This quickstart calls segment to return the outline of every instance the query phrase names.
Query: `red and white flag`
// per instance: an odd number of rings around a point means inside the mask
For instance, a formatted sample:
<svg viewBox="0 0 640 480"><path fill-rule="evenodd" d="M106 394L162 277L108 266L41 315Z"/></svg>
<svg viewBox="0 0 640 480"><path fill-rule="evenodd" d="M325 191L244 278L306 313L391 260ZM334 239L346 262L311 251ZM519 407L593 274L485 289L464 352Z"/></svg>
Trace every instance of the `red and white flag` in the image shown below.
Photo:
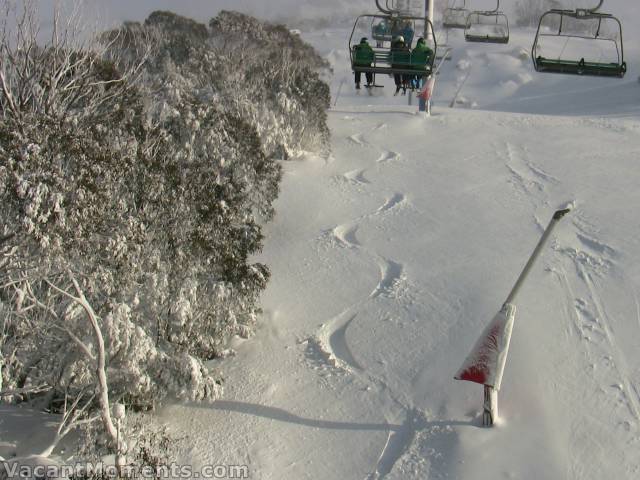
<svg viewBox="0 0 640 480"><path fill-rule="evenodd" d="M424 99L425 101L429 101L431 98L433 91L435 83L435 78L432 74L428 79L422 89L418 95L418 98Z"/></svg>
<svg viewBox="0 0 640 480"><path fill-rule="evenodd" d="M503 375L515 318L515 305L505 304L484 331L471 352L454 378L458 380L465 380L490 386L499 391Z"/></svg>

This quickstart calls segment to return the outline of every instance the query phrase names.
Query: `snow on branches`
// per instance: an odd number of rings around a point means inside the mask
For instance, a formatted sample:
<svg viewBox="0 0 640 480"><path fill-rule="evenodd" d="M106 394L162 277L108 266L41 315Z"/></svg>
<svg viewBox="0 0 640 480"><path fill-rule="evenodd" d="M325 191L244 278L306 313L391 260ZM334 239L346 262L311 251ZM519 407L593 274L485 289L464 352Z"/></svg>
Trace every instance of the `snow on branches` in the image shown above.
<svg viewBox="0 0 640 480"><path fill-rule="evenodd" d="M277 159L303 149L326 149L328 89L318 75L322 59L283 28L261 24L238 14L222 14L208 27L167 12L156 12L143 24L130 23L95 37L91 43L77 44L69 30L43 44L36 41L31 15L24 15L16 33L5 30L0 38L0 345L1 385L15 402L38 397L54 412L90 391L91 404L81 406L88 417L98 411L111 438L114 430L108 412L109 400L146 410L167 396L190 400L214 400L221 394L220 382L203 363L225 351L228 340L235 335L249 336L259 310L257 301L270 276L266 266L248 261L262 247L262 223L271 218L282 172ZM239 28L247 21L270 35L248 38Z"/></svg>

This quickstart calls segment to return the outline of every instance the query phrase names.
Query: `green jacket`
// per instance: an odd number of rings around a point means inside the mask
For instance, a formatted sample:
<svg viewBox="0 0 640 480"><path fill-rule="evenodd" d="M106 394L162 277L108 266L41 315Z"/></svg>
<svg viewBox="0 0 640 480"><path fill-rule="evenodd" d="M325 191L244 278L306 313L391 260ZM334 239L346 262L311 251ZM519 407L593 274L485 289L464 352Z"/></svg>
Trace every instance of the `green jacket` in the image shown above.
<svg viewBox="0 0 640 480"><path fill-rule="evenodd" d="M433 54L433 50L424 43L420 43L413 49L412 54L411 63L415 69L423 69L430 61Z"/></svg>
<svg viewBox="0 0 640 480"><path fill-rule="evenodd" d="M410 50L408 46L404 42L400 41L394 41L391 45L391 59L392 67L396 68L400 68L408 65L410 60Z"/></svg>
<svg viewBox="0 0 640 480"><path fill-rule="evenodd" d="M361 43L353 46L354 56L354 64L360 66L370 66L374 59L374 52L371 46L367 43Z"/></svg>

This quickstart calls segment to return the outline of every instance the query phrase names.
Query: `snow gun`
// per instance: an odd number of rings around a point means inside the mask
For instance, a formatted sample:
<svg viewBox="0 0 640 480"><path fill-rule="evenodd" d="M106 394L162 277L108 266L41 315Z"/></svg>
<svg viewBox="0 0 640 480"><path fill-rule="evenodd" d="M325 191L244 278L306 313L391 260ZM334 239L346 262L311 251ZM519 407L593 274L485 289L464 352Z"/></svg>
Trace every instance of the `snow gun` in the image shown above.
<svg viewBox="0 0 640 480"><path fill-rule="evenodd" d="M571 209L568 208L556 211L502 307L485 329L454 378L458 380L464 380L484 385L483 426L492 426L498 415L498 399L497 394L500 389L508 352L510 340L513 328L516 308L514 302L515 298L556 225Z"/></svg>

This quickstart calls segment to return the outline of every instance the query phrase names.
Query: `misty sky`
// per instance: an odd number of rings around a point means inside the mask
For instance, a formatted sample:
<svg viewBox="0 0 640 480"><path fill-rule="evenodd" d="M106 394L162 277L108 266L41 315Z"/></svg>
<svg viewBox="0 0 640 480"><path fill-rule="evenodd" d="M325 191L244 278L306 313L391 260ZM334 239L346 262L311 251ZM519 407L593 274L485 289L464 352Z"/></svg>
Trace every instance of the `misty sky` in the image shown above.
<svg viewBox="0 0 640 480"><path fill-rule="evenodd" d="M108 24L119 23L125 20L144 20L153 10L168 10L204 22L215 16L222 9L242 11L264 19L282 19L328 17L344 12L346 18L357 12L376 12L375 0L81 0L84 4L84 16ZM639 12L638 0L605 0L603 10L619 15ZM78 0L38 0L41 15L45 23L56 3L70 4ZM494 5L495 0L467 0L467 8L487 9ZM597 0L564 0L565 5L573 7L587 7L597 3ZM529 0L501 0L501 8L508 12L519 1ZM416 4L423 4L423 0L411 0ZM440 3L448 3L449 0L434 0Z"/></svg>
<svg viewBox="0 0 640 480"><path fill-rule="evenodd" d="M168 10L204 22L215 16L219 11L224 9L245 12L264 19L291 18L312 18L320 16L330 16L343 10L347 13L357 10L366 11L371 4L370 10L375 10L375 0L217 0L83 0L84 8L84 15L94 19L98 18L103 22L110 24L127 20L143 20L152 12L156 10ZM60 0L38 0L41 17L46 21L53 9L53 5L61 3ZM72 4L73 0L61 0L66 5Z"/></svg>
<svg viewBox="0 0 640 480"><path fill-rule="evenodd" d="M359 13L376 13L375 0L34 0L38 3L43 30L47 30L55 4L71 5L80 1L83 5L82 17L99 30L126 20L142 21L154 10L168 10L206 23L222 9L235 10L251 14L262 19L285 21L292 29L297 19L328 18L343 16L346 23L350 22ZM637 38L640 34L636 28L640 14L640 0L605 0L602 11L612 13L621 19L627 36ZM495 0L466 0L467 9L491 9L495 4ZM561 0L564 6L571 8L579 7L583 8L594 6L598 0ZM500 6L509 16L517 2L538 0L500 0ZM413 5L423 5L425 0L411 0ZM447 4L450 0L434 0L441 5ZM10 0L19 4L27 0ZM383 6L387 0L381 0ZM0 0L2 4L8 0Z"/></svg>

